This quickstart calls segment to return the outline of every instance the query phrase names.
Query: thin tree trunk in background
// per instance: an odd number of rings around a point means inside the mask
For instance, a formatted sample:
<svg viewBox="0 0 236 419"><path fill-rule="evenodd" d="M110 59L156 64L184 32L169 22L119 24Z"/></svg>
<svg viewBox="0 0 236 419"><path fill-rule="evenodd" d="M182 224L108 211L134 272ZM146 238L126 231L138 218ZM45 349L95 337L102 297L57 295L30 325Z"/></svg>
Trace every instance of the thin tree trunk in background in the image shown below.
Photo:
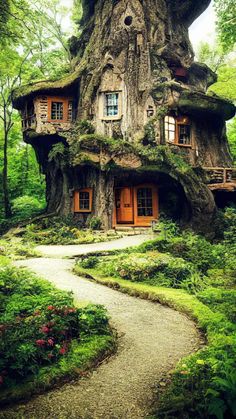
<svg viewBox="0 0 236 419"><path fill-rule="evenodd" d="M10 218L12 215L12 214L9 197L8 184L8 159L7 157L8 135L9 134L5 133L4 138L4 148L3 175L3 192L4 208L5 216L6 218Z"/></svg>
<svg viewBox="0 0 236 419"><path fill-rule="evenodd" d="M4 207L5 217L9 219L12 215L11 207L9 198L8 181L8 158L7 154L8 148L8 138L9 130L7 126L6 117L6 108L4 108L4 148L3 169L3 197Z"/></svg>

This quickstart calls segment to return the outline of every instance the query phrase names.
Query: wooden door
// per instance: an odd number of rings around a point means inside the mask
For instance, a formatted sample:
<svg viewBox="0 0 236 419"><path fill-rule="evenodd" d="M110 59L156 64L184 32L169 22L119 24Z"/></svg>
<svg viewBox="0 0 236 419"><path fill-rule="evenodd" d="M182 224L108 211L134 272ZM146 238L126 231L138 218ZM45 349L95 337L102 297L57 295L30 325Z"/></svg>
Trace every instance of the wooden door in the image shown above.
<svg viewBox="0 0 236 419"><path fill-rule="evenodd" d="M134 220L133 199L133 188L129 187L123 187L125 188L120 188L116 189L115 197L116 201L116 222L122 224L132 224Z"/></svg>

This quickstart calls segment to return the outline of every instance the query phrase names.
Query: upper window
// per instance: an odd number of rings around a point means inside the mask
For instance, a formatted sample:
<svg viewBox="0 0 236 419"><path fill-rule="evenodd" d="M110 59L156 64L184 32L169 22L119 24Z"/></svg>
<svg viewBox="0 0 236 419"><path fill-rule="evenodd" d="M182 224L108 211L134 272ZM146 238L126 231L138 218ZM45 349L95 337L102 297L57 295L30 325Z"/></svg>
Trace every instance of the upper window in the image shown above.
<svg viewBox="0 0 236 419"><path fill-rule="evenodd" d="M174 143L175 142L176 132L176 122L174 118L170 116L166 116L165 119L165 137L166 141Z"/></svg>
<svg viewBox="0 0 236 419"><path fill-rule="evenodd" d="M105 96L105 116L108 117L118 116L119 112L119 94L117 93L106 93Z"/></svg>
<svg viewBox="0 0 236 419"><path fill-rule="evenodd" d="M74 106L73 100L71 98L57 97L48 97L48 121L55 122L70 122L73 120Z"/></svg>
<svg viewBox="0 0 236 419"><path fill-rule="evenodd" d="M165 138L167 142L175 144L181 146L191 146L191 128L190 121L188 117L179 117L175 118L171 116L166 116L165 119Z"/></svg>

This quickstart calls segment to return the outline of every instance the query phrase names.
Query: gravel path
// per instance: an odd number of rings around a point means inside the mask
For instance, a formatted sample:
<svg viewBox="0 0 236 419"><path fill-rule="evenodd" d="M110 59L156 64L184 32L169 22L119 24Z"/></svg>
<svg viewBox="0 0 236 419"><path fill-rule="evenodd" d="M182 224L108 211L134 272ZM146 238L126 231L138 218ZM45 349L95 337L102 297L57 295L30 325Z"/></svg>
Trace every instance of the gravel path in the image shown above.
<svg viewBox="0 0 236 419"><path fill-rule="evenodd" d="M131 246L135 246L140 244L148 240L153 237L151 235L143 234L138 235L128 236L107 242L96 243L79 245L44 245L38 246L34 249L39 251L43 256L57 258L66 257L74 257L86 253L95 251L100 251L115 250L124 249Z"/></svg>
<svg viewBox="0 0 236 419"><path fill-rule="evenodd" d="M119 337L117 354L101 365L88 376L36 397L26 404L21 404L5 410L0 413L0 418L43 419L94 419L98 418L109 419L137 419L147 417L155 396L155 387L168 371L174 367L180 358L191 353L199 347L199 335L192 321L175 311L164 306L125 295L106 287L78 277L70 272L73 265L73 260L45 258L40 259L31 259L17 264L28 267L60 288L73 291L78 299L97 303L104 304L108 310L112 320L112 325L117 329Z"/></svg>

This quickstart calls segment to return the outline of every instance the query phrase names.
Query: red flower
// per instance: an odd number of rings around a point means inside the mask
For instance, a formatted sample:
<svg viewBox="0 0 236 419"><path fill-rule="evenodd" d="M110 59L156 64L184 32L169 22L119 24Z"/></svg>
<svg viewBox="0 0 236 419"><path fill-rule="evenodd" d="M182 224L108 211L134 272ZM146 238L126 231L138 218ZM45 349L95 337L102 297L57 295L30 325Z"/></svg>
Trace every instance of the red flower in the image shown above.
<svg viewBox="0 0 236 419"><path fill-rule="evenodd" d="M49 346L54 346L54 340L52 339L48 339L47 343L48 343Z"/></svg>
<svg viewBox="0 0 236 419"><path fill-rule="evenodd" d="M51 305L50 305L46 308L50 311L54 310L55 307Z"/></svg>
<svg viewBox="0 0 236 419"><path fill-rule="evenodd" d="M1 386L4 382L4 380L2 376L0 376L0 384Z"/></svg>
<svg viewBox="0 0 236 419"><path fill-rule="evenodd" d="M62 347L63 348L60 348L59 352L62 356L63 355L66 353L66 348Z"/></svg>
<svg viewBox="0 0 236 419"><path fill-rule="evenodd" d="M76 311L76 309L74 308L69 308L68 311L68 313L75 313Z"/></svg>
<svg viewBox="0 0 236 419"><path fill-rule="evenodd" d="M37 346L44 346L46 342L44 339L39 339L35 341Z"/></svg>
<svg viewBox="0 0 236 419"><path fill-rule="evenodd" d="M44 326L46 325L42 326L40 330L41 332L46 334L49 333L50 329L46 326Z"/></svg>

